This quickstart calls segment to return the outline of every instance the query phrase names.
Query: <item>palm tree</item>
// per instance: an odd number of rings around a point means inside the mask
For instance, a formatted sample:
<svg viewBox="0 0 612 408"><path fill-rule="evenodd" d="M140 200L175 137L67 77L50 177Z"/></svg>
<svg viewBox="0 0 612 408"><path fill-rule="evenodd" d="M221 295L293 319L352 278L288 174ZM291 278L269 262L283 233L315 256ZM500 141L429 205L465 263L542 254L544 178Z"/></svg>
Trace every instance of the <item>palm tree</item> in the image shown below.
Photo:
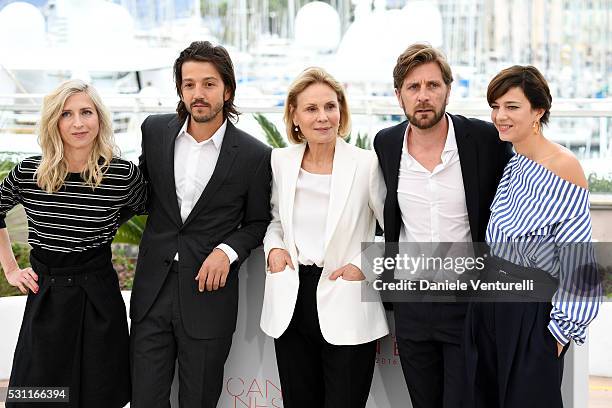
<svg viewBox="0 0 612 408"><path fill-rule="evenodd" d="M278 130L277 127L264 116L258 113L253 115L255 119L258 123L264 132L268 143L271 147L275 148L280 147L287 147L287 143Z"/></svg>

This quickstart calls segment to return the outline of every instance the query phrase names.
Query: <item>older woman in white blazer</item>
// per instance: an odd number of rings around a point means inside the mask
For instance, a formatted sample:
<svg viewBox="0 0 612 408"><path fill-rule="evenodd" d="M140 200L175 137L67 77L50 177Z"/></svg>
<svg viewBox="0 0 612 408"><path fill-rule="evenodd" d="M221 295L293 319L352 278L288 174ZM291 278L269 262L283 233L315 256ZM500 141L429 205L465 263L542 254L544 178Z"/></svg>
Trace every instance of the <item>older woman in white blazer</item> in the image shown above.
<svg viewBox="0 0 612 408"><path fill-rule="evenodd" d="M285 105L284 116L288 136L294 146L273 150L271 159L273 182L271 203L273 218L263 241L267 263L265 292L261 323L264 332L275 338L275 348L285 408L358 408L366 405L375 365L376 340L389 333L384 310L377 294L370 283L374 276L366 277L361 269L361 243L374 240L376 219L382 220L382 208L385 189L375 153L347 144L343 138L350 132L350 115L345 94L341 85L323 69L313 67L302 72L290 87Z"/></svg>

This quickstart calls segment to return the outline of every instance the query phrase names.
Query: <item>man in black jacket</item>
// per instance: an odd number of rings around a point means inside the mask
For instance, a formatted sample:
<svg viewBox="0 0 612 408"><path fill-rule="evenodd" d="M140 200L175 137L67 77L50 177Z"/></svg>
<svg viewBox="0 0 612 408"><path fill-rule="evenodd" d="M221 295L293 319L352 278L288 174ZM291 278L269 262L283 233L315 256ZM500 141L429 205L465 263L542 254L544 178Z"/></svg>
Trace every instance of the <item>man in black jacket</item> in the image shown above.
<svg viewBox="0 0 612 408"><path fill-rule="evenodd" d="M490 213L489 209L504 168L512 154L510 145L500 141L496 130L491 123L445 113L452 82L452 72L443 55L437 50L423 44L413 44L399 57L394 70L394 84L396 96L408 120L395 126L380 131L373 142L387 187L384 211L385 241L389 243L406 242L483 242ZM462 346L466 303L418 302L394 302L395 327L401 364L414 408L462 407L462 390L465 386L465 367Z"/></svg>
<svg viewBox="0 0 612 408"><path fill-rule="evenodd" d="M131 299L131 349L133 393L131 406L137 408L169 407L169 396L177 356L179 371L179 399L181 407L216 407L222 388L224 364L227 358L236 324L238 301L238 270L252 249L260 245L270 219L270 148L235 127L230 120L238 115L233 103L236 85L232 62L225 48L205 42L194 42L181 53L173 66L179 101L176 114L149 116L142 125L142 152L140 166L149 184L148 220L142 239Z"/></svg>

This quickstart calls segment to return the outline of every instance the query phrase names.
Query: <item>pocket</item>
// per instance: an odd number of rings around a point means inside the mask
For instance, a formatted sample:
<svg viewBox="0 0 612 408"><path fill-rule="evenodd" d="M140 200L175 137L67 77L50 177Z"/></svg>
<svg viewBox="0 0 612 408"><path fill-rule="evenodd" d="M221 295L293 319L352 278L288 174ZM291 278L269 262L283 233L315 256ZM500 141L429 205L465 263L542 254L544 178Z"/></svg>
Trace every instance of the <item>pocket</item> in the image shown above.
<svg viewBox="0 0 612 408"><path fill-rule="evenodd" d="M360 284L363 282L365 282L365 279L357 280L351 280L345 279L341 276L340 275L337 279L337 281L343 282L349 284Z"/></svg>
<svg viewBox="0 0 612 408"><path fill-rule="evenodd" d="M277 277L280 275L282 275L288 273L288 270L293 271L289 266L286 266L282 271L276 272L272 272L267 269L266 268L265 274L266 272L266 277Z"/></svg>
<svg viewBox="0 0 612 408"><path fill-rule="evenodd" d="M288 266L283 271L275 273L266 272L263 304L260 324L265 333L273 337L277 338L283 333L290 323L293 313L299 288L299 279L297 273Z"/></svg>

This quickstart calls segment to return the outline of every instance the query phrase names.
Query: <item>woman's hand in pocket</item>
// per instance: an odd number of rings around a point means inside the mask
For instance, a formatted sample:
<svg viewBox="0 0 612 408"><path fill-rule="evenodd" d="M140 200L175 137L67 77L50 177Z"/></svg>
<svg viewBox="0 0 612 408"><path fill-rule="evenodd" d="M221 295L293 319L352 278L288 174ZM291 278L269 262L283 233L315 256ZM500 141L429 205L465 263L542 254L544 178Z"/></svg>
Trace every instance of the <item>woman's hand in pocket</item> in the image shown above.
<svg viewBox="0 0 612 408"><path fill-rule="evenodd" d="M564 346L557 341L556 343L557 345L557 357L561 357L560 356L564 348Z"/></svg>
<svg viewBox="0 0 612 408"><path fill-rule="evenodd" d="M268 267L271 273L283 272L288 265L291 269L295 269L292 263L291 258L289 254L286 250L279 248L273 248L269 253L267 263L268 261Z"/></svg>
<svg viewBox="0 0 612 408"><path fill-rule="evenodd" d="M358 267L350 263L338 269L331 274L329 278L331 280L335 280L339 277L342 276L343 279L349 281L360 281L365 280L365 276L362 272Z"/></svg>

